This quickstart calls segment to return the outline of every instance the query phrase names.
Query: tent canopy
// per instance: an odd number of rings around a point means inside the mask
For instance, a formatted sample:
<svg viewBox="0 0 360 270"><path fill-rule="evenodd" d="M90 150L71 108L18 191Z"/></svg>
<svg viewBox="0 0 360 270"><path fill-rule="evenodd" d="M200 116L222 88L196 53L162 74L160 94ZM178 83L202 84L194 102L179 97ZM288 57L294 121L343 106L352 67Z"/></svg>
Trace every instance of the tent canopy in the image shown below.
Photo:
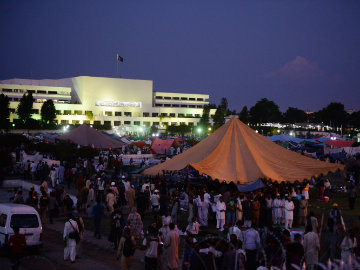
<svg viewBox="0 0 360 270"><path fill-rule="evenodd" d="M335 147L350 147L356 142L354 141L337 140L328 140L324 142L327 146L328 145Z"/></svg>
<svg viewBox="0 0 360 270"><path fill-rule="evenodd" d="M115 148L121 148L124 143L116 140L100 132L86 124L82 124L82 125L74 129L67 133L56 138L59 139L63 139L68 140L72 142L81 146L89 146L100 149Z"/></svg>
<svg viewBox="0 0 360 270"><path fill-rule="evenodd" d="M275 135L268 137L267 138L271 141L273 142L278 141L282 141L287 142L292 141L298 143L300 143L304 140L299 138L298 138L290 136L291 135L281 134L279 135Z"/></svg>
<svg viewBox="0 0 360 270"><path fill-rule="evenodd" d="M208 137L183 153L174 157L170 160L146 170L142 173L149 175L156 175L161 174L165 171L175 171L184 169L189 165L196 169L200 174L205 174L209 176L213 179L218 179L222 181L244 184L255 181L260 178L267 178L279 181L291 181L309 179L314 176L344 168L343 165L328 163L306 157L286 149L270 141L234 117Z"/></svg>
<svg viewBox="0 0 360 270"><path fill-rule="evenodd" d="M155 138L152 143L152 149L155 153L164 154L165 150L165 149L169 149L172 145L174 143L174 139L172 139L164 140L159 138Z"/></svg>

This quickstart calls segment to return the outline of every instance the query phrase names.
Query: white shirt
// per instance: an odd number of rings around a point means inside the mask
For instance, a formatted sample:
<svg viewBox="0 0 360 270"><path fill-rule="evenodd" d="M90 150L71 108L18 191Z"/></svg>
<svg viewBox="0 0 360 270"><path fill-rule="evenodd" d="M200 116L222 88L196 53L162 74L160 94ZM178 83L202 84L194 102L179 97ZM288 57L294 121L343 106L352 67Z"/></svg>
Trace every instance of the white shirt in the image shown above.
<svg viewBox="0 0 360 270"><path fill-rule="evenodd" d="M222 202L218 201L216 205L217 212L216 214L216 218L219 219L225 219L225 212L221 210L226 210L226 206L225 202Z"/></svg>
<svg viewBox="0 0 360 270"><path fill-rule="evenodd" d="M75 221L71 219L65 223L65 225L63 235L63 239L68 241L67 242L68 246L76 246L76 242L75 239L70 239L69 237L69 233L74 232L75 230L79 231L79 229L76 221ZM71 221L71 225L70 223Z"/></svg>
<svg viewBox="0 0 360 270"><path fill-rule="evenodd" d="M154 206L158 206L159 204L159 200L160 196L157 194L152 194L150 200L152 205Z"/></svg>
<svg viewBox="0 0 360 270"><path fill-rule="evenodd" d="M260 238L259 234L255 229L251 228L249 228L249 229L245 231L243 237L244 237L244 241L243 243L244 249L253 250L257 249L260 245Z"/></svg>

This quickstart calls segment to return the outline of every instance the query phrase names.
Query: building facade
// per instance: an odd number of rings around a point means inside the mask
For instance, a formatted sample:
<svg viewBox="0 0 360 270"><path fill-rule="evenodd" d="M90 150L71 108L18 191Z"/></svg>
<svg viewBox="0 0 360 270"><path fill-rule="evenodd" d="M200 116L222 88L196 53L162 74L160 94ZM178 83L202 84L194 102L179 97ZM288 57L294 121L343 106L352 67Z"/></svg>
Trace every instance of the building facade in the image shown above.
<svg viewBox="0 0 360 270"><path fill-rule="evenodd" d="M10 122L14 122L17 118L16 109L23 94L32 92L34 98L33 113L33 118L40 119L40 113L42 105L47 99L53 99L57 114L56 120L57 124L84 124L82 123L108 125L113 127L126 126L152 126L165 127L171 125L185 125L196 126L202 115L204 105L209 104L209 95L203 94L190 94L153 91L153 82L149 80L142 80L98 77L81 76L71 78L52 80L15 79L0 81L0 92L10 97L10 107L11 111ZM215 109L211 109L210 115L215 114Z"/></svg>

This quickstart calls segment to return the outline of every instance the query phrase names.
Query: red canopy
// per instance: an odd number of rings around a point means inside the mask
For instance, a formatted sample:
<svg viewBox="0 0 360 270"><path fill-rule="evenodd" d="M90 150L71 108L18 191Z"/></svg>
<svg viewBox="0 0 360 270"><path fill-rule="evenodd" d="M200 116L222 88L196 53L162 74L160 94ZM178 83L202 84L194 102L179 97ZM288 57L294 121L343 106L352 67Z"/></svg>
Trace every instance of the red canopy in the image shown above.
<svg viewBox="0 0 360 270"><path fill-rule="evenodd" d="M169 149L172 145L174 143L174 139L165 140L157 138L155 139L154 139L152 143L152 147L151 147L155 153L157 153L164 154L165 150L165 149ZM160 150L159 152L159 148L160 146Z"/></svg>
<svg viewBox="0 0 360 270"><path fill-rule="evenodd" d="M148 145L143 141L136 141L132 142L132 143L141 149L143 149L143 147L145 147L149 149L154 155L155 153L155 151Z"/></svg>
<svg viewBox="0 0 360 270"><path fill-rule="evenodd" d="M335 140L328 140L324 142L327 146L328 145L340 148L341 147L351 147L354 143L354 141Z"/></svg>

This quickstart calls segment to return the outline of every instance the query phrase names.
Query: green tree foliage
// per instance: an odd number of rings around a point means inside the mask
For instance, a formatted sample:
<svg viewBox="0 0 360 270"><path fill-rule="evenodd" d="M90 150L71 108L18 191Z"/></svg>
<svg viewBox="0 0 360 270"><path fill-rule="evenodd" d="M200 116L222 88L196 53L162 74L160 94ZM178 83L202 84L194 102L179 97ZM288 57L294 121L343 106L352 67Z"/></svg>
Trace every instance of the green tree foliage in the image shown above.
<svg viewBox="0 0 360 270"><path fill-rule="evenodd" d="M344 106L342 103L334 102L332 102L324 108L319 112L320 116L322 122L327 125L331 125L333 127L340 127L341 125L345 125L347 116L347 112L345 111Z"/></svg>
<svg viewBox="0 0 360 270"><path fill-rule="evenodd" d="M19 117L23 123L27 123L29 119L30 119L32 114L33 100L32 93L28 93L30 94L24 94L22 98L21 97L20 102L17 109L17 113Z"/></svg>
<svg viewBox="0 0 360 270"><path fill-rule="evenodd" d="M245 105L239 114L239 120L240 120L245 123L248 123L249 121L250 116L249 113L247 106L246 107Z"/></svg>
<svg viewBox="0 0 360 270"><path fill-rule="evenodd" d="M200 126L205 129L209 126L210 112L210 106L208 105L204 105L203 110L202 116L198 124Z"/></svg>
<svg viewBox="0 0 360 270"><path fill-rule="evenodd" d="M307 120L307 114L302 110L297 108L289 107L285 113L284 116L284 121L287 123L305 123Z"/></svg>
<svg viewBox="0 0 360 270"><path fill-rule="evenodd" d="M260 100L250 109L250 119L252 123L259 123L276 122L280 122L282 117L282 115L277 104L265 98L264 98Z"/></svg>
<svg viewBox="0 0 360 270"><path fill-rule="evenodd" d="M43 103L43 104L41 108L41 116L42 120L46 123L53 123L56 117L56 110L53 101L50 99Z"/></svg>
<svg viewBox="0 0 360 270"><path fill-rule="evenodd" d="M0 129L7 129L9 126L9 118L10 114L9 103L10 105L9 99L6 95L2 94L0 96Z"/></svg>
<svg viewBox="0 0 360 270"><path fill-rule="evenodd" d="M168 126L167 131L171 134L175 134L183 136L186 134L191 133L193 127L192 126L182 125L184 124L177 126Z"/></svg>
<svg viewBox="0 0 360 270"><path fill-rule="evenodd" d="M223 97L217 109L213 118L214 124L214 129L216 129L223 125L225 122L225 117L228 110L228 103L226 98L224 97Z"/></svg>

